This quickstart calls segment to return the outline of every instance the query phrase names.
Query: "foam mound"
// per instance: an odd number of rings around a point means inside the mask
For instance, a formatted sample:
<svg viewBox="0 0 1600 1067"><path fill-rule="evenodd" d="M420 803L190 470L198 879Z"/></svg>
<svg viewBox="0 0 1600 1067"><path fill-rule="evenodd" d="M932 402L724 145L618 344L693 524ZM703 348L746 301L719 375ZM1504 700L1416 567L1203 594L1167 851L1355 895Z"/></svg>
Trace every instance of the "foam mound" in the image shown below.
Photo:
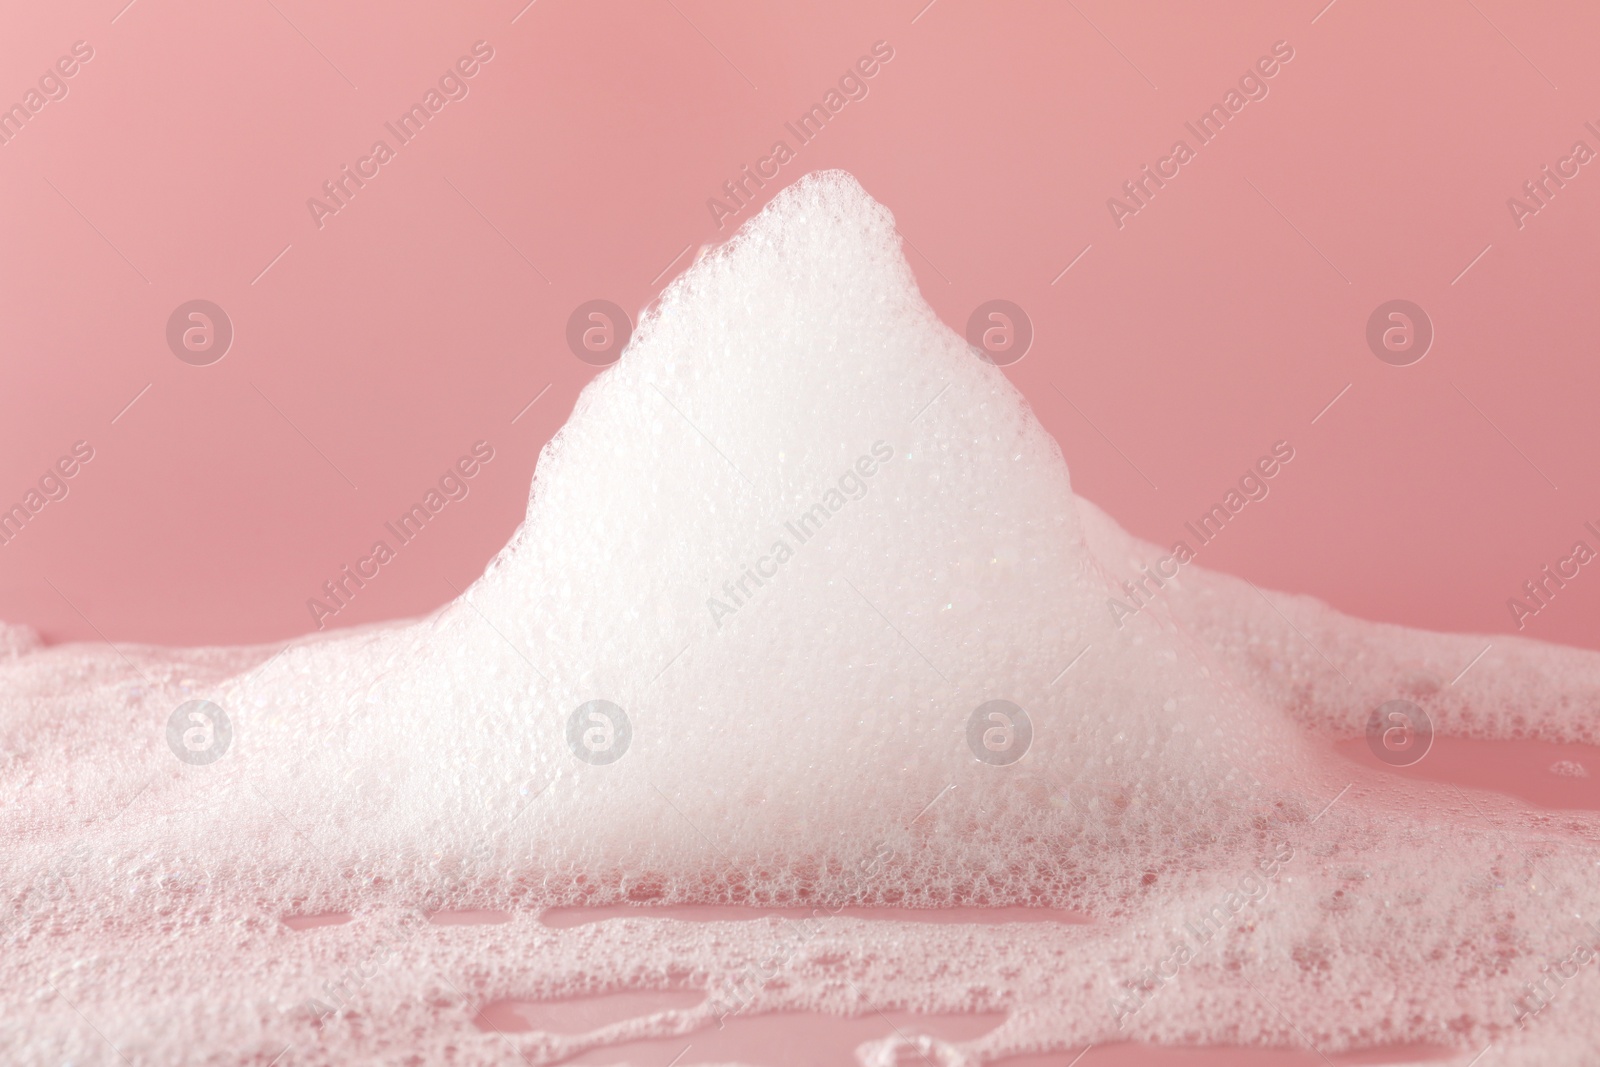
<svg viewBox="0 0 1600 1067"><path fill-rule="evenodd" d="M937 319L918 293L889 213L845 173L808 175L668 287L617 364L594 379L540 460L524 525L465 595L423 620L311 637L279 649L42 648L24 628L0 628L0 1058L12 1063L266 1063L289 1047L295 1063L546 1062L631 1036L686 1032L733 1011L1005 1011L1001 1027L975 1040L917 1045L934 1062L959 1065L1107 1040L1294 1045L1302 1033L1327 1052L1410 1042L1499 1051L1502 1063L1578 1064L1600 1039L1600 1022L1553 989L1536 1010L1524 987L1589 943L1597 820L1581 812L1550 818L1484 797L1471 812L1446 809L1422 786L1379 785L1328 756L1322 737L1359 735L1372 707L1400 695L1426 707L1441 733L1595 742L1600 656L1505 638L1458 686L1442 684L1483 647L1480 640L1351 621L1323 606L1189 567L1150 609L1121 621L1106 606L1118 582L1160 555L1073 494L1061 453L1005 378ZM483 1034L470 1021L486 1001L687 985L709 991L704 1005L577 1036ZM811 907L815 925L635 919L555 930L536 921L542 908L626 903ZM910 908L1035 907L1084 912L1090 924L929 925L838 916L845 905ZM467 910L508 912L499 926L436 926L423 916ZM351 915L349 924L299 932L282 918Z"/></svg>

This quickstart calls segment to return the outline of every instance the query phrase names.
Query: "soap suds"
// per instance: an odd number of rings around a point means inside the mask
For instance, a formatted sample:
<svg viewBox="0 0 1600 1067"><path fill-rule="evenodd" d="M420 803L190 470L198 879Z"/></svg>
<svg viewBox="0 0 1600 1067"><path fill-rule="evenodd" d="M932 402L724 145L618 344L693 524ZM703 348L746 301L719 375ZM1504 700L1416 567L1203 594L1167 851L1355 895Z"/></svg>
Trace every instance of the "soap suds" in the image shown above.
<svg viewBox="0 0 1600 1067"><path fill-rule="evenodd" d="M23 1064L267 1063L290 1047L296 1064L531 1061L777 1011L1005 1013L982 1035L925 1043L933 1063L964 1064L1103 1041L1299 1045L1303 1034L1325 1052L1409 1043L1445 1045L1469 1056L1493 1041L1500 1064L1580 1064L1600 1040L1600 1024L1572 989L1535 1014L1517 1009L1543 968L1592 934L1597 818L1586 812L1541 813L1480 797L1481 817L1460 819L1435 787L1366 772L1330 755L1325 738L1359 736L1374 705L1402 697L1424 708L1442 735L1599 741L1600 655L1505 638L1453 683L1486 642L1346 619L1312 599L1266 592L1191 565L1159 601L1117 626L1106 599L1159 554L1072 493L1061 452L1005 377L937 319L918 293L889 213L845 173L805 177L673 283L542 453L524 525L466 594L423 620L321 634L275 649L44 648L23 628L0 629L0 1060ZM582 1034L496 1034L473 1025L484 1005L685 987L705 1000ZM553 929L540 911L622 904L811 909L740 923L637 917ZM846 908L1052 908L1093 917L1084 923L924 923L855 919ZM166 735L174 708L204 699L227 711L231 748L206 766L176 759ZM1033 736L1020 760L975 760L966 732L975 709L999 699L1025 709ZM576 759L567 728L575 709L603 699L627 715L627 750L610 762ZM1219 931L1154 988L1184 929L1221 900ZM439 913L506 913L509 922L439 925ZM890 457L846 487L840 479L881 444ZM283 917L335 914L351 922L296 930ZM728 583L742 590L736 612L708 611Z"/></svg>

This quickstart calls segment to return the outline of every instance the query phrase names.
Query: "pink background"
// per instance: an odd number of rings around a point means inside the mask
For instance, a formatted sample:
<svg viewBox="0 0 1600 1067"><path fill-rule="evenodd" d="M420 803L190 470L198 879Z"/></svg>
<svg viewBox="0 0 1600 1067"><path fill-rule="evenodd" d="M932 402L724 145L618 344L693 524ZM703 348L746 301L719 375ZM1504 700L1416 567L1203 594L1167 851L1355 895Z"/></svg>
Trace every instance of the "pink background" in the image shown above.
<svg viewBox="0 0 1600 1067"><path fill-rule="evenodd" d="M568 313L594 297L639 310L719 231L705 201L754 162L879 39L895 56L761 196L816 168L846 167L895 212L925 295L958 331L979 302L1000 296L1026 308L1038 335L1028 356L1006 370L1062 445L1079 490L1141 536L1167 544L1279 438L1297 457L1199 559L1263 585L1314 594L1355 615L1448 630L1511 631L1505 600L1600 520L1596 270L1600 165L1590 165L1519 231L1505 202L1600 121L1599 8L1502 0L1384 5L1356 0L1178 5L1121 2L740 4L697 0L348 3L68 0L10 7L0 39L0 103L17 100L78 40L95 55L0 153L0 504L11 505L80 438L96 456L0 555L0 618L37 625L48 638L213 644L282 638L313 628L305 603L480 438L497 458L335 621L343 625L426 612L473 579L522 518L535 458L594 372L565 348ZM1105 203L1282 39L1295 53L1227 129L1119 231ZM495 57L347 206L318 230L305 204L480 39ZM1427 358L1403 369L1379 362L1363 340L1368 313L1392 297L1417 301L1438 332ZM225 307L237 335L225 359L204 368L180 363L163 338L173 308L198 297ZM1599 648L1600 566L1586 569L1524 633Z"/></svg>

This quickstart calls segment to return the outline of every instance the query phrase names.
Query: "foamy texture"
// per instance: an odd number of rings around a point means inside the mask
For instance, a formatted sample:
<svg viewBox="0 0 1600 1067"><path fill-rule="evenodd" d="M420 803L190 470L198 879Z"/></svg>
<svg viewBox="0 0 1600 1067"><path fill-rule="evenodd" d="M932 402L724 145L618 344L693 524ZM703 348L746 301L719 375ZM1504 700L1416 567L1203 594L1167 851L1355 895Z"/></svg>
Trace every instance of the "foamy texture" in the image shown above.
<svg viewBox="0 0 1600 1067"><path fill-rule="evenodd" d="M1456 685L1447 684L1485 642L1372 624L1190 567L1156 605L1117 627L1105 602L1113 582L1160 556L1073 495L1059 450L1006 379L939 321L918 294L889 214L844 173L804 178L668 288L617 365L596 378L540 459L525 524L464 597L423 620L319 636L276 649L41 648L22 628L0 630L0 882L7 904L0 978L0 1059L33 1062L152 1063L260 1063L293 1046L294 1063L535 1061L626 1035L680 1032L730 1010L1008 1010L1008 1022L979 1040L932 1050L947 1065L1110 1040L1294 1044L1302 1031L1327 1051L1412 1041L1476 1050L1494 1040L1502 1063L1579 1063L1600 1032L1575 983L1520 1030L1511 998L1592 932L1595 817L1534 815L1491 796L1447 811L1438 789L1393 784L1331 761L1317 734L1358 734L1372 706L1401 695L1427 706L1443 733L1596 741L1600 656L1505 638ZM707 1005L587 1037L481 1034L470 1021L483 1002L685 983L710 990ZM703 925L646 918L556 930L534 921L541 907L625 902L815 905L825 917L804 932L779 920ZM1087 911L1096 924L927 925L825 916L842 905L1040 906ZM1127 1010L1138 975L1169 957L1175 930L1243 888L1228 934ZM226 709L234 741L217 763L191 767L167 749L168 715L195 697ZM995 698L1027 708L1035 738L1020 763L981 764L968 747L968 717ZM625 708L633 736L622 758L601 766L573 756L567 718L595 698ZM416 922L420 909L512 911L508 925L444 927ZM281 915L351 911L350 925L293 932ZM748 968L778 959L777 979L749 987Z"/></svg>

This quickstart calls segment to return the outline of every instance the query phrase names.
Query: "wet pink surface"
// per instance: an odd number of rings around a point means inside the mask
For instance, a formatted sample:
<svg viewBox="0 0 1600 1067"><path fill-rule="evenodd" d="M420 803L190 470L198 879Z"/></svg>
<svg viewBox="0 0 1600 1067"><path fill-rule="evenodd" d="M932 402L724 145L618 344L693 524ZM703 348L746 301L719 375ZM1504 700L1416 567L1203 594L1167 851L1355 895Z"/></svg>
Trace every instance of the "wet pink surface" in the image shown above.
<svg viewBox="0 0 1600 1067"><path fill-rule="evenodd" d="M543 1002L499 1000L484 1006L475 1022L482 1029L508 1033L540 1030L563 1034L579 1033L659 1011L689 1009L705 1000L705 992L685 989L622 992L592 997Z"/></svg>
<svg viewBox="0 0 1600 1067"><path fill-rule="evenodd" d="M1164 1047L1125 1043L1095 1046L1077 1060L1080 1051L996 1060L995 1067L1067 1067L1075 1062L1082 1067L1315 1067L1330 1064L1346 1067L1422 1062L1445 1059L1453 1054L1451 1050L1425 1046L1398 1046L1345 1054L1325 1054L1312 1049L1261 1049L1249 1048L1199 1049L1183 1047Z"/></svg>
<svg viewBox="0 0 1600 1067"><path fill-rule="evenodd" d="M592 1050L561 1062L577 1064L666 1063L679 1056L673 1067L685 1067L697 1063L718 1063L738 1059L755 1060L765 1067L831 1067L855 1062L854 1050L859 1044L900 1033L908 1036L926 1034L946 1040L970 1040L998 1026L1005 1018L998 1014L960 1015L919 1015L903 1012L889 1012L857 1017L828 1016L812 1013L736 1016L726 1019L720 1029L712 1028L666 1039L621 1043L602 1050ZM923 1061L919 1055L906 1060L907 1066Z"/></svg>
<svg viewBox="0 0 1600 1067"><path fill-rule="evenodd" d="M293 915L284 916L281 921L295 931L306 931L328 926L344 925L352 920L353 916L348 913L321 913L317 914Z"/></svg>
<svg viewBox="0 0 1600 1067"><path fill-rule="evenodd" d="M737 1058L771 1067L828 1067L855 1062L852 1051L863 1042L897 1035L912 1040L924 1034L952 1041L972 1040L997 1027L1005 1018L1000 1013L926 1015L893 1011L849 1018L808 1012L728 1017L721 1025L666 1038L621 1043L558 1061L577 1064L660 1063L682 1067ZM1423 1046L1389 1047L1328 1056L1314 1049L1213 1048L1165 1047L1134 1043L1118 1043L1060 1052L1011 1057L995 1061L996 1067L1190 1067L1302 1067L1330 1063L1345 1067L1447 1059L1452 1050ZM539 1030L568 1035L662 1011L689 1009L704 1001L704 993L690 990L632 992L541 1003L501 1000L486 1006L474 1022L480 1029L508 1034ZM906 1051L900 1061L908 1067L928 1062L922 1055Z"/></svg>
<svg viewBox="0 0 1600 1067"><path fill-rule="evenodd" d="M457 926L464 925L496 925L510 922L512 917L508 912L493 910L480 910L468 909L464 910L435 912L429 915L429 922L435 925Z"/></svg>
<svg viewBox="0 0 1600 1067"><path fill-rule="evenodd" d="M1600 748L1579 744L1558 744L1521 740L1487 742L1436 735L1426 755L1410 767L1388 767L1372 754L1364 738L1341 741L1336 748L1343 756L1381 773L1448 784L1463 789L1496 791L1542 809L1600 809Z"/></svg>
<svg viewBox="0 0 1600 1067"><path fill-rule="evenodd" d="M988 908L960 907L936 910L886 907L828 907L776 908L703 905L669 905L665 906L620 906L551 908L541 913L540 922L553 928L565 928L607 920L637 918L706 922L747 921L771 917L802 919L837 917L884 921L991 924L1025 922L1090 923L1093 917L1069 910L1046 908L1009 907Z"/></svg>

